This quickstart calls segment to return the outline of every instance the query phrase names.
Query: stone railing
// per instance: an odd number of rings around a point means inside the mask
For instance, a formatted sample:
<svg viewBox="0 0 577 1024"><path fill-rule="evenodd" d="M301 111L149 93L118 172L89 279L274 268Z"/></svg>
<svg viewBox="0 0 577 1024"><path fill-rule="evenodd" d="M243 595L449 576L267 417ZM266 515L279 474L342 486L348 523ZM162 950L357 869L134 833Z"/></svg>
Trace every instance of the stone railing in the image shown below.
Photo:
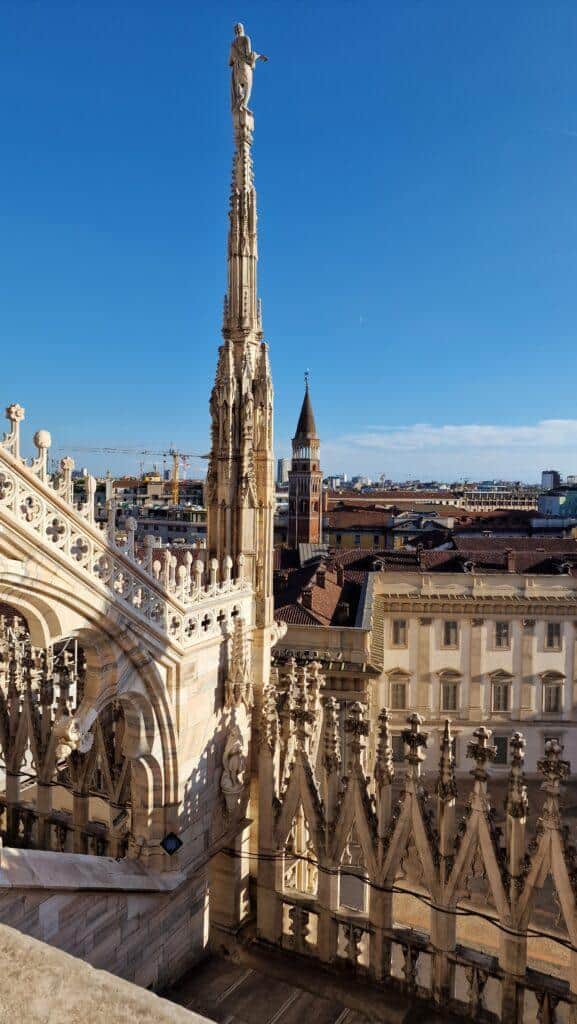
<svg viewBox="0 0 577 1024"><path fill-rule="evenodd" d="M95 478L89 477L86 482L86 502L74 503L72 473L75 464L71 458L62 458L59 473L53 476L48 473L48 454L52 440L48 431L40 430L33 436L38 455L29 462L20 456L20 424L24 418L24 409L14 403L5 411L11 427L0 443L0 516L12 521L25 533L34 535L39 545L107 594L112 601L121 605L181 646L190 647L219 629L219 623L238 599L251 596L251 585L243 576L243 559L241 555L233 577L233 560L227 556L221 565L214 559L207 563L187 551L181 564L170 550L158 547L156 537L146 536L141 553L135 549L136 520L129 519L122 535L116 530L114 506L110 511L108 522L102 525L95 522L94 510Z"/></svg>
<svg viewBox="0 0 577 1024"><path fill-rule="evenodd" d="M544 796L536 824L529 829L527 789L523 774L525 740L518 732L512 736L510 774L501 828L490 799L490 766L496 755L489 729L479 727L468 747L474 782L457 815L458 795L450 724L444 727L438 776L427 790L421 772L428 740L419 715L411 715L403 732L406 773L395 781L388 712L383 709L377 721L368 722L362 704L351 704L345 721L347 764L341 764L342 740L336 701L329 696L321 708L318 666L293 667L281 678L273 677L264 697L260 733L259 774L259 877L256 926L261 940L338 969L355 973L476 1021L533 1022L577 1021L577 851L559 805L561 789L571 770L558 740L548 740L538 765ZM368 764L367 741L373 728L377 734L369 748L375 750L374 764Z"/></svg>

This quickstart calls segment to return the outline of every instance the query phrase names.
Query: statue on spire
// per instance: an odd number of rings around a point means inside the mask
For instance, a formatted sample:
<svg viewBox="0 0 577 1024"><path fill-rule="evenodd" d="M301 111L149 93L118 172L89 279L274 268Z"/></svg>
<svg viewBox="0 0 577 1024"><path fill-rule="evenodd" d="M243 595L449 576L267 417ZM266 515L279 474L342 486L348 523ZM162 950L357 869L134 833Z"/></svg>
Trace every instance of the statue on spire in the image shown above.
<svg viewBox="0 0 577 1024"><path fill-rule="evenodd" d="M232 41L229 60L229 65L232 69L231 82L231 106L233 114L238 111L247 110L252 88L253 71L257 61L267 62L268 58L264 55L253 52L250 38L244 32L244 26L239 22L234 28L235 37Z"/></svg>

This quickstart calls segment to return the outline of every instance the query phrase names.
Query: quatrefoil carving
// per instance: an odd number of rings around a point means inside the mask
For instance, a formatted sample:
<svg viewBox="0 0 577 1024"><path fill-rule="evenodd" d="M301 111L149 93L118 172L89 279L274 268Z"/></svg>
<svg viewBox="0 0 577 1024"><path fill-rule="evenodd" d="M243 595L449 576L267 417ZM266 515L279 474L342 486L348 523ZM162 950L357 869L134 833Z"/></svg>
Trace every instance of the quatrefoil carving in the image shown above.
<svg viewBox="0 0 577 1024"><path fill-rule="evenodd" d="M14 480L7 474L1 471L0 476L0 501L6 501L10 499L14 490Z"/></svg>
<svg viewBox="0 0 577 1024"><path fill-rule="evenodd" d="M89 551L89 546L86 540L82 536L77 536L73 543L70 550L72 556L79 562L85 558Z"/></svg>
<svg viewBox="0 0 577 1024"><path fill-rule="evenodd" d="M63 540L66 530L65 524L55 516L46 528L46 534L54 544L60 544Z"/></svg>
<svg viewBox="0 0 577 1024"><path fill-rule="evenodd" d="M41 514L41 506L38 500L33 495L27 495L24 499L20 507L21 514L25 521L31 524L38 520Z"/></svg>
<svg viewBox="0 0 577 1024"><path fill-rule="evenodd" d="M105 555L101 555L95 563L93 571L96 576L103 582L108 582L110 578L112 570L112 565L110 559Z"/></svg>

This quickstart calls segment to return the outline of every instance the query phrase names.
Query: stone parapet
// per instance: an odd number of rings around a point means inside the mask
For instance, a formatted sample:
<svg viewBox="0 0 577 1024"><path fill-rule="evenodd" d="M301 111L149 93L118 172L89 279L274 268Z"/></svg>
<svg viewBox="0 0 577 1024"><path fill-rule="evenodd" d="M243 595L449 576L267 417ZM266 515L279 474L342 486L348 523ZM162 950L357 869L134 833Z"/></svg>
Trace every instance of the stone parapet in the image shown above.
<svg viewBox="0 0 577 1024"><path fill-rule="evenodd" d="M102 527L94 521L94 478L89 478L86 504L78 505L73 502L72 479L73 460L66 458L61 460L60 472L53 477L47 473L47 458L51 441L48 431L36 431L37 457L29 462L21 458L19 431L25 413L21 406L11 405L6 409L11 428L0 443L0 522L4 520L21 535L25 546L31 539L38 552L60 564L67 572L139 623L143 623L179 647L186 649L201 643L209 633L218 633L218 615L245 597L245 617L253 588L244 574L243 555L238 557L236 567L228 555L207 562L187 551L183 564L177 565L177 557L169 550L158 548L154 537L146 537L142 556L135 549L136 520L129 520L125 535L116 532L114 506L110 508L109 522Z"/></svg>
<svg viewBox="0 0 577 1024"><path fill-rule="evenodd" d="M61 1021L82 1019L95 1024L105 1024L137 1021L141 1024L204 1024L206 1018L160 998L152 993L111 975L103 970L97 970L78 959L4 925L0 925L0 969L3 977L2 992L3 1020L25 1021L29 1024L43 1024L47 1020Z"/></svg>

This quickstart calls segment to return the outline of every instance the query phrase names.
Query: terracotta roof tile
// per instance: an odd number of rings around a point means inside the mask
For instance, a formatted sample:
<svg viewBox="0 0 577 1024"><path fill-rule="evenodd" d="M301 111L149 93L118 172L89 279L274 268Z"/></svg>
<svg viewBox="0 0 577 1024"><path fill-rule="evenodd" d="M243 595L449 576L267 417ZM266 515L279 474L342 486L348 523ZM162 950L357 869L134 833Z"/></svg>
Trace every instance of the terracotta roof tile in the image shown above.
<svg viewBox="0 0 577 1024"><path fill-rule="evenodd" d="M516 551L571 553L577 554L577 540L571 538L567 539L537 536L485 537L458 535L452 539L456 550L469 552L478 551L504 551L508 549Z"/></svg>

